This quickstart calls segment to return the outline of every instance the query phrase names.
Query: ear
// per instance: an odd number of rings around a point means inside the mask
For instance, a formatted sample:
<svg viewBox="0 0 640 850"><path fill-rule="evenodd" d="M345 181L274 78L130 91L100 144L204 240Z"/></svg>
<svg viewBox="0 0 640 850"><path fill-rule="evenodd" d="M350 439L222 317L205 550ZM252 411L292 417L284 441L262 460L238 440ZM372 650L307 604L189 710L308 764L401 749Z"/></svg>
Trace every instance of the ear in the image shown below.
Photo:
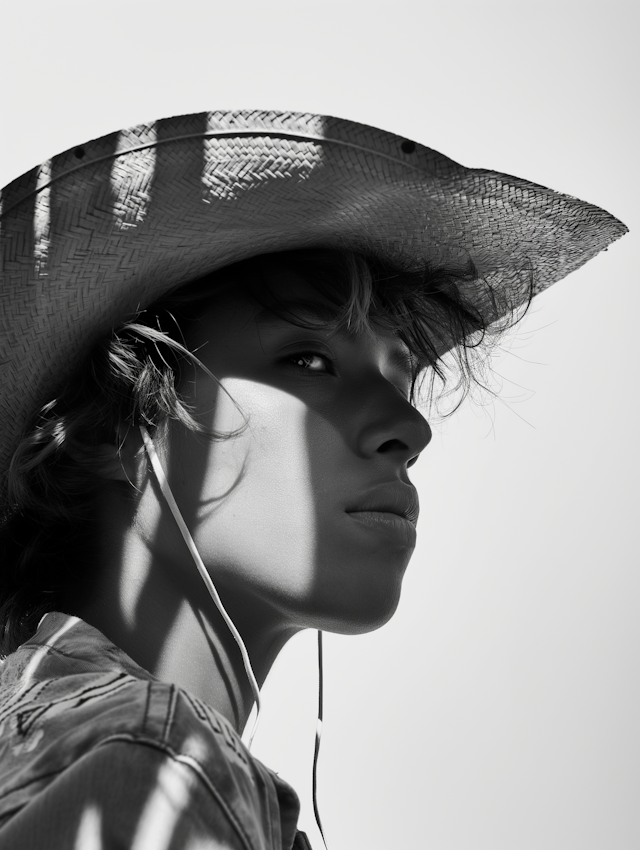
<svg viewBox="0 0 640 850"><path fill-rule="evenodd" d="M96 474L106 480L110 480L131 482L136 480L138 475L139 463L143 445L141 436L137 428L119 424L116 429L114 443L103 442L96 445L88 445L75 440L66 443L65 447L66 453L79 464L89 468Z"/></svg>

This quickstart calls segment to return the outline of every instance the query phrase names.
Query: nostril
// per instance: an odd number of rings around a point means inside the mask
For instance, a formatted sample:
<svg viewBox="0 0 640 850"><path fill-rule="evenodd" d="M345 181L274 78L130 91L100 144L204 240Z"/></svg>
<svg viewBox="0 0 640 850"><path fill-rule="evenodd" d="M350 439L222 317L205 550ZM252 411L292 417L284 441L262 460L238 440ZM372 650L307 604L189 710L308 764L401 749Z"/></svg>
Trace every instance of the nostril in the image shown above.
<svg viewBox="0 0 640 850"><path fill-rule="evenodd" d="M386 441L379 446L378 451L381 453L388 453L392 451L399 451L406 452L408 448L407 444L397 439L392 439Z"/></svg>

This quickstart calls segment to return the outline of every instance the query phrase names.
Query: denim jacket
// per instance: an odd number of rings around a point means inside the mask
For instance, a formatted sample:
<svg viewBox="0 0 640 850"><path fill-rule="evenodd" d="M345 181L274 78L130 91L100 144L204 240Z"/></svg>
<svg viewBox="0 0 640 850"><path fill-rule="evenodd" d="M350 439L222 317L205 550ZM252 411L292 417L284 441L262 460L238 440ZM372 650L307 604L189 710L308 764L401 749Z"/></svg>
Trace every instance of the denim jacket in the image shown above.
<svg viewBox="0 0 640 850"><path fill-rule="evenodd" d="M61 850L181 850L289 850L307 847L305 836L295 831L300 804L293 789L252 757L226 719L186 691L158 680L138 665L96 629L76 617L54 611L43 618L35 635L0 664L0 850L54 848Z"/></svg>

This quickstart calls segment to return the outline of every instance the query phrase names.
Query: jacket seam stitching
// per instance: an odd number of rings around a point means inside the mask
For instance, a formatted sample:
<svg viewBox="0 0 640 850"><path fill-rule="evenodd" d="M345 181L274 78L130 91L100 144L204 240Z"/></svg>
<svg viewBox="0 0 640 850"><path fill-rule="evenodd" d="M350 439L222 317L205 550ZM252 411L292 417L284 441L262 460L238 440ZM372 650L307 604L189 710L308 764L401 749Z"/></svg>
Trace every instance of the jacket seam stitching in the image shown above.
<svg viewBox="0 0 640 850"><path fill-rule="evenodd" d="M161 751L179 763L190 767L202 783L216 800L240 839L246 850L254 850L253 846L243 829L240 821L212 782L195 759L178 753L165 743L150 739L134 738L131 734L119 733L108 737L100 741L95 748L114 742L122 742L144 746Z"/></svg>

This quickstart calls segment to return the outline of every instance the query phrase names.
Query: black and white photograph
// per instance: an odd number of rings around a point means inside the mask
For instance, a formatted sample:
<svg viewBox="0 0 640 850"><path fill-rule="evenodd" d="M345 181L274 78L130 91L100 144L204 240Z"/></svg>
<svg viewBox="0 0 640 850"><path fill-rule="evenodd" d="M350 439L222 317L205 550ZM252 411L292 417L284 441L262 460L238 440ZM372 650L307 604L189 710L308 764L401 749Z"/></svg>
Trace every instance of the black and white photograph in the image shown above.
<svg viewBox="0 0 640 850"><path fill-rule="evenodd" d="M309 1L0 1L4 79L0 130L0 850L638 850L640 846L640 624L638 329L638 13L630 1Z"/></svg>

